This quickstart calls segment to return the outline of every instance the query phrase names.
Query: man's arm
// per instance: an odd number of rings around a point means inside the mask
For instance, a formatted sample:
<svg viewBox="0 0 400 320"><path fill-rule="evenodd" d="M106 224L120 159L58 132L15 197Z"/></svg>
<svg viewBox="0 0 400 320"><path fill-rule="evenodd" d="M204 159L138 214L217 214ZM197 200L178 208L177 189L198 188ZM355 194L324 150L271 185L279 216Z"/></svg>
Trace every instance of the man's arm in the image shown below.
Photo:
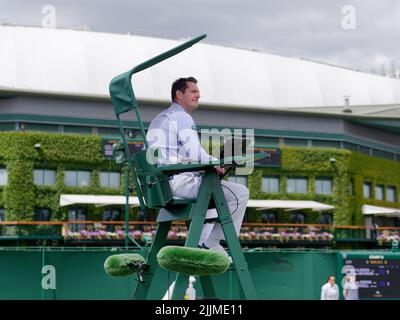
<svg viewBox="0 0 400 320"><path fill-rule="evenodd" d="M179 142L183 145L180 151L182 157L190 159L191 161L195 161L203 163L209 163L207 162L218 160L218 159L208 154L203 148L200 143L200 142L194 121L190 115L186 113L182 113L179 118L177 125L177 133Z"/></svg>

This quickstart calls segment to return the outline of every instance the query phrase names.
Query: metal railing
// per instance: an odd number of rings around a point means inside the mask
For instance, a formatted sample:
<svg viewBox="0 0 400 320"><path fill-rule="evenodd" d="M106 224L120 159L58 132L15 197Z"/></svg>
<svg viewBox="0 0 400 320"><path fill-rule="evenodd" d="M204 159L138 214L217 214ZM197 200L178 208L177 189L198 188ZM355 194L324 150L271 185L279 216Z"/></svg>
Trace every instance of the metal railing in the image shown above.
<svg viewBox="0 0 400 320"><path fill-rule="evenodd" d="M352 241L376 241L380 244L388 243L394 240L400 240L400 227L381 227L377 228L361 226L343 226L312 224L277 224L255 223L243 223L239 237L243 241L264 241L269 242L273 241L286 242L300 241L313 242ZM2 221L0 225L0 240L26 239L33 240L47 239L71 241L125 240L125 221L62 221L58 222L48 221L35 222L27 221ZM146 243L152 240L157 230L157 224L153 221L130 221L128 234L132 239ZM186 240L187 226L184 222L175 222L171 226L168 236L168 240Z"/></svg>

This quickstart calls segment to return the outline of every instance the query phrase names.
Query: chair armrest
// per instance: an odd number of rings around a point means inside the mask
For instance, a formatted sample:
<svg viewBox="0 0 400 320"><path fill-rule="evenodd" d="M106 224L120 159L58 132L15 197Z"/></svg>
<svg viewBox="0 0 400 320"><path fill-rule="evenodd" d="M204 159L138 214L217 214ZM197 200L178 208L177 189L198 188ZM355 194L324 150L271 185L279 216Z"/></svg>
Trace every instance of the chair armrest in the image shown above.
<svg viewBox="0 0 400 320"><path fill-rule="evenodd" d="M266 153L254 153L254 154L246 156L236 156L228 157L224 158L219 161L221 166L227 167L231 166L238 167L243 167L245 166L247 162L253 162L266 157Z"/></svg>
<svg viewBox="0 0 400 320"><path fill-rule="evenodd" d="M180 164L168 165L163 166L159 167L160 171L166 174L172 174L191 171L202 171L214 166L245 166L246 162L251 161L255 161L264 158L266 155L263 153L258 153L251 156L240 156L228 157L220 160L216 160L205 164L197 163Z"/></svg>
<svg viewBox="0 0 400 320"><path fill-rule="evenodd" d="M169 175L183 172L198 171L202 171L220 164L220 161L214 161L206 164L196 163L190 164L192 163L186 164L179 164L160 166L158 169L162 172Z"/></svg>

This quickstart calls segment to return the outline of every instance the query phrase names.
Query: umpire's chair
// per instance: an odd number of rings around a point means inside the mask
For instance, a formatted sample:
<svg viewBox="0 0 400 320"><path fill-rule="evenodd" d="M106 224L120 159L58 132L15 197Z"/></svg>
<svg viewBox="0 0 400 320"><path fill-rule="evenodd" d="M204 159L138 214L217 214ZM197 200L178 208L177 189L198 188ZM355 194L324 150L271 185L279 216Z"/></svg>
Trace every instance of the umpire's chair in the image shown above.
<svg viewBox="0 0 400 320"><path fill-rule="evenodd" d="M157 218L158 228L146 260L147 268L143 275L143 281L137 283L135 299L161 299L164 293L160 291L161 273L156 256L159 250L165 245L171 222L181 220L190 222L185 246L197 248L208 207L212 201L217 209L219 222L221 223L233 262L231 267L237 274L244 299L258 299L228 208L221 186L220 180L214 167L216 165L224 165L224 160L206 164L181 164L158 167L147 160L155 155L149 150L143 123L141 119L139 107L132 88L131 79L132 75L148 68L188 48L207 36L201 35L153 58L116 77L111 81L109 89L114 109L122 138L122 142L115 146L116 151L120 151L120 163L124 162L128 165L133 178L136 192L142 209L159 209L159 213ZM175 174L190 171L205 171L197 200L174 199L169 186L168 177ZM131 155L127 142L121 120L120 115L134 109L144 140L144 149ZM178 273L172 295L172 299L183 299L189 276ZM205 297L216 297L216 295L211 276L202 276L200 279Z"/></svg>

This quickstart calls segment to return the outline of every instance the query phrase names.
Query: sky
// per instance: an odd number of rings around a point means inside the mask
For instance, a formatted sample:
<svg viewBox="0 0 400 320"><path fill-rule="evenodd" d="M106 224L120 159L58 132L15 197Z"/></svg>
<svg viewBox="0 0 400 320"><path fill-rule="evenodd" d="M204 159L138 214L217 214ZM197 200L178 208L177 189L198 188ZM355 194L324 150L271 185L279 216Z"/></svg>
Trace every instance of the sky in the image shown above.
<svg viewBox="0 0 400 320"><path fill-rule="evenodd" d="M85 27L91 31L138 35L172 39L186 39L207 32L206 43L261 51L288 56L300 57L332 64L380 74L384 73L389 74L400 68L400 1L395 0L184 0L14 0L0 0L0 23L41 27L49 12L46 6L54 8L53 20L57 28L80 28Z"/></svg>

